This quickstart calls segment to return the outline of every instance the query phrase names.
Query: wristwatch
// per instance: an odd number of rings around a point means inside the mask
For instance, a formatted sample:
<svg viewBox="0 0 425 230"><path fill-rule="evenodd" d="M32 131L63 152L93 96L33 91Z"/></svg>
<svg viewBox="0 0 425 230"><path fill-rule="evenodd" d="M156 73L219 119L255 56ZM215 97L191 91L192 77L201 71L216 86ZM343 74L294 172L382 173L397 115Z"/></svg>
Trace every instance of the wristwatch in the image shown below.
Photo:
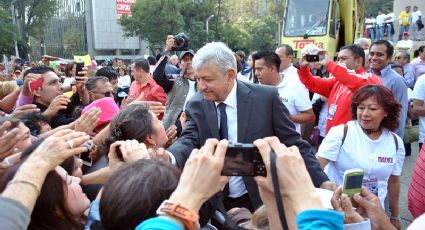
<svg viewBox="0 0 425 230"><path fill-rule="evenodd" d="M195 212L179 204L175 204L168 200L164 200L157 210L156 213L159 215L167 215L180 219L188 230L193 230L195 227L195 225L199 219L199 215Z"/></svg>

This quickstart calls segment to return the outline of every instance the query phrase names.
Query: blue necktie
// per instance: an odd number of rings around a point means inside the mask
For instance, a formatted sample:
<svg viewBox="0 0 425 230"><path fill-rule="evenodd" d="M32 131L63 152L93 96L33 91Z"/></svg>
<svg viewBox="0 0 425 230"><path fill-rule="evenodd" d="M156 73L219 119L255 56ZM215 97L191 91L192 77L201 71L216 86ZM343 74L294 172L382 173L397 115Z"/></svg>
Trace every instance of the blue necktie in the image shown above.
<svg viewBox="0 0 425 230"><path fill-rule="evenodd" d="M228 132L227 119L226 108L226 104L222 103L219 103L218 106L217 106L220 112L220 126L219 130L220 140L225 139L229 140L228 139Z"/></svg>
<svg viewBox="0 0 425 230"><path fill-rule="evenodd" d="M217 106L220 112L220 124L219 133L221 141L223 139L229 140L228 139L228 132L227 119L226 108L226 104L222 103L219 103L218 106ZM230 192L229 187L229 183L227 183L223 191L224 197L227 198Z"/></svg>

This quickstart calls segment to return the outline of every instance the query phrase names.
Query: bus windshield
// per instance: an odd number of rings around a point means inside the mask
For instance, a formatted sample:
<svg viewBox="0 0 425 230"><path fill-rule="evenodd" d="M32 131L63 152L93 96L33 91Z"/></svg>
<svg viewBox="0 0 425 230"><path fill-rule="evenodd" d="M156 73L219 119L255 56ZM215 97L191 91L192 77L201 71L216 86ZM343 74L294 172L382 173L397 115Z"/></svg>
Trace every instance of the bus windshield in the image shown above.
<svg viewBox="0 0 425 230"><path fill-rule="evenodd" d="M288 6L287 10L285 26L284 31L284 36L303 36L306 34L310 36L313 35L325 35L327 31L327 23L329 4L329 0L288 0Z"/></svg>

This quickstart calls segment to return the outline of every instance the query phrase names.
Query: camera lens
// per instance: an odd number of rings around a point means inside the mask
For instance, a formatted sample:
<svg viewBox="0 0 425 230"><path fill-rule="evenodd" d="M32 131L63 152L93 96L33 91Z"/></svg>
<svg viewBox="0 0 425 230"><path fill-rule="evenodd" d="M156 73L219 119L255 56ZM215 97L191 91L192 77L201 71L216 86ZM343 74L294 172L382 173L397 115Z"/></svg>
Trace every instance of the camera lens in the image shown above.
<svg viewBox="0 0 425 230"><path fill-rule="evenodd" d="M176 48L180 48L184 46L185 42L184 38L180 37L175 37L174 44L174 45Z"/></svg>

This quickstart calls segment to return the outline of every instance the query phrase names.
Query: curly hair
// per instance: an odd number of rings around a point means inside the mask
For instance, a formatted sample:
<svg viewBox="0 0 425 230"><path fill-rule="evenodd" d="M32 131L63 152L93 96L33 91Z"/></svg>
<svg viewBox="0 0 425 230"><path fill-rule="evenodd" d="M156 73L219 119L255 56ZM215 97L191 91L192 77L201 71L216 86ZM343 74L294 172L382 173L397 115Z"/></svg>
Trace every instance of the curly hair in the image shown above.
<svg viewBox="0 0 425 230"><path fill-rule="evenodd" d="M382 85L371 84L362 87L356 91L351 100L351 113L353 120L357 120L357 108L361 102L371 97L375 97L379 105L383 107L388 114L381 122L380 127L384 127L393 132L398 126L399 122L399 118L402 106L395 98L393 94L389 89Z"/></svg>

